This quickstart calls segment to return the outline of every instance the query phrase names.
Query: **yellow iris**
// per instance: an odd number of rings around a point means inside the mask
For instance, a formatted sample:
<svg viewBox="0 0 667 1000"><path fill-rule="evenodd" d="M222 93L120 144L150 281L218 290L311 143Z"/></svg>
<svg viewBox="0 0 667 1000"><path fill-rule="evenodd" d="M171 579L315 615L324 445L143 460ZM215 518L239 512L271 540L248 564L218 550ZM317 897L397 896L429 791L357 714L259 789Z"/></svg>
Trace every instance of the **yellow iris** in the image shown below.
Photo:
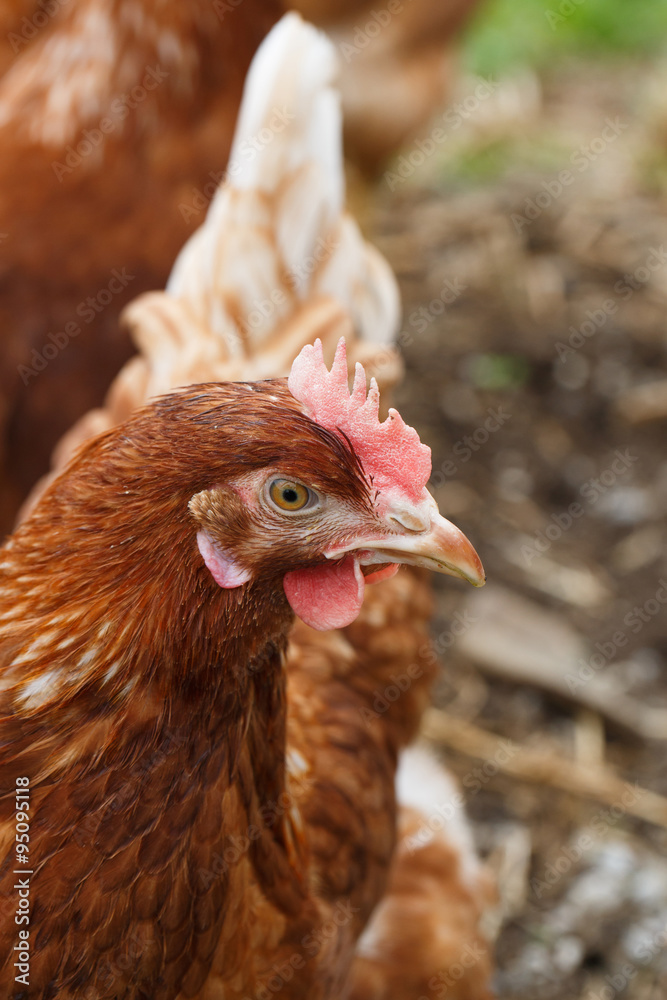
<svg viewBox="0 0 667 1000"><path fill-rule="evenodd" d="M310 496L310 492L307 487L297 482L286 480L276 480L271 483L269 492L272 501L279 508L286 511L297 511L303 509L308 503Z"/></svg>

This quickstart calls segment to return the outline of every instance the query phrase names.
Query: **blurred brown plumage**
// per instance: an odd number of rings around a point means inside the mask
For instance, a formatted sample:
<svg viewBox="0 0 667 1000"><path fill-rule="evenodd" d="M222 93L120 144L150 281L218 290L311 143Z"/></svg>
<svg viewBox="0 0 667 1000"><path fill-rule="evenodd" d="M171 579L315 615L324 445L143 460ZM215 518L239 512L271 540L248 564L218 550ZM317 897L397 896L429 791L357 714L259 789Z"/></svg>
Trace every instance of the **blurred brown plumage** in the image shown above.
<svg viewBox="0 0 667 1000"><path fill-rule="evenodd" d="M18 502L46 466L55 441L83 412L99 402L113 375L130 353L129 340L119 331L118 317L123 306L141 291L163 286L179 247L203 218L203 210L227 160L245 74L255 49L281 11L271 0L234 10L233 31L208 0L172 4L119 0L111 4L90 0L62 5L6 71L0 83L0 228L0 324L3 340L0 392L5 467L3 528L9 527Z"/></svg>

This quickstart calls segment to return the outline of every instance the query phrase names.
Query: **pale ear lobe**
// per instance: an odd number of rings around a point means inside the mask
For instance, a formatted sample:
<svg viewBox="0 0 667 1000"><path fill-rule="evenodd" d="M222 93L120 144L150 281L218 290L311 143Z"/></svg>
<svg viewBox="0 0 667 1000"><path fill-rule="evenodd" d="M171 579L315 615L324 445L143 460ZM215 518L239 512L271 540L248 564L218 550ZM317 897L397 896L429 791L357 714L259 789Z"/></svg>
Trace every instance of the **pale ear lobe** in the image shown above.
<svg viewBox="0 0 667 1000"><path fill-rule="evenodd" d="M200 552L208 569L211 573L215 581L221 588L234 589L248 582L252 577L251 572L241 566L223 550L214 543L204 531L198 531L197 536L197 541Z"/></svg>

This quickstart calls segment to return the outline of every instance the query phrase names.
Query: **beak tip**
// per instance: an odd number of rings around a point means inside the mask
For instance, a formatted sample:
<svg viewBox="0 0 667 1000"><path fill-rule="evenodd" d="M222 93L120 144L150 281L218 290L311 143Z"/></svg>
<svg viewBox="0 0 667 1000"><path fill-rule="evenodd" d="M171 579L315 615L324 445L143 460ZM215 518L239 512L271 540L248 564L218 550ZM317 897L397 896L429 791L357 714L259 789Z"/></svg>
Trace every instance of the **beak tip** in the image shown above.
<svg viewBox="0 0 667 1000"><path fill-rule="evenodd" d="M462 573L463 578L475 588L482 588L485 584L487 579L481 563L478 568L477 566L468 573Z"/></svg>
<svg viewBox="0 0 667 1000"><path fill-rule="evenodd" d="M462 578L477 588L484 586L486 582L486 574L481 560L477 552L465 535L464 535L456 528L458 545L458 558L456 562L452 561Z"/></svg>
<svg viewBox="0 0 667 1000"><path fill-rule="evenodd" d="M476 569L477 571L475 577L471 581L475 587L479 588L485 585L487 578L482 564L478 556Z"/></svg>

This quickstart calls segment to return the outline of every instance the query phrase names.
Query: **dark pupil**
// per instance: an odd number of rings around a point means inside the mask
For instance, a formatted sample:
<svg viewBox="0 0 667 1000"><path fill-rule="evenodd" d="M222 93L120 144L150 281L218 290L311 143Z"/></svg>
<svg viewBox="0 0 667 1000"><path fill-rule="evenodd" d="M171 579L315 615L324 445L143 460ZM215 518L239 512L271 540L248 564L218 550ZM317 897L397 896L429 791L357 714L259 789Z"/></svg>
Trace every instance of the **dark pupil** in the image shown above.
<svg viewBox="0 0 667 1000"><path fill-rule="evenodd" d="M283 491L283 498L286 503L291 504L297 502L298 498L298 495L296 490L292 488L285 488Z"/></svg>

